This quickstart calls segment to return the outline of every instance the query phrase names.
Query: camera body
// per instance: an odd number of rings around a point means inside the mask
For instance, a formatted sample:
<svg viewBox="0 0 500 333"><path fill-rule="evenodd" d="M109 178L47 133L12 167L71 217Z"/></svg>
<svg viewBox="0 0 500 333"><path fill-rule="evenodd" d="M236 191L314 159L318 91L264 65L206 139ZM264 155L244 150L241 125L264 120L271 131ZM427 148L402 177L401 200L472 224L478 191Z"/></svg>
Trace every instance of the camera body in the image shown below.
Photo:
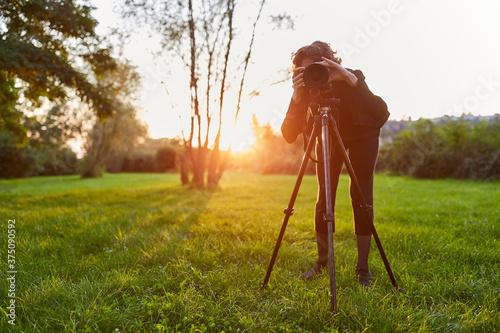
<svg viewBox="0 0 500 333"><path fill-rule="evenodd" d="M314 63L307 66L304 70L303 74L303 78L305 86L309 88L309 93L312 98L319 98L323 95L327 95L332 92L332 85L328 82L330 74L329 69L325 66L319 63Z"/></svg>

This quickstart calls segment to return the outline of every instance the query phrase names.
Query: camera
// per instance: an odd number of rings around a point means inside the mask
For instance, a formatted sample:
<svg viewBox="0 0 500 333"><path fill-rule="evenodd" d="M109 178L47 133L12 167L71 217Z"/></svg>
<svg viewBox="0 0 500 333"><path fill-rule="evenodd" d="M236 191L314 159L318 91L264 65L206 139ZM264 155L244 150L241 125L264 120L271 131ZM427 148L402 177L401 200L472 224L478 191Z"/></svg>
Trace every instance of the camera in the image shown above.
<svg viewBox="0 0 500 333"><path fill-rule="evenodd" d="M314 63L307 66L304 70L303 74L303 78L305 86L309 88L309 92L311 97L316 98L320 98L320 95L324 95L331 92L331 85L328 81L329 79L330 73L329 69L325 66L319 63Z"/></svg>
<svg viewBox="0 0 500 333"><path fill-rule="evenodd" d="M304 70L303 75L303 79L306 86L310 88L321 88L327 85L330 73L327 67L319 63L314 63L307 66Z"/></svg>

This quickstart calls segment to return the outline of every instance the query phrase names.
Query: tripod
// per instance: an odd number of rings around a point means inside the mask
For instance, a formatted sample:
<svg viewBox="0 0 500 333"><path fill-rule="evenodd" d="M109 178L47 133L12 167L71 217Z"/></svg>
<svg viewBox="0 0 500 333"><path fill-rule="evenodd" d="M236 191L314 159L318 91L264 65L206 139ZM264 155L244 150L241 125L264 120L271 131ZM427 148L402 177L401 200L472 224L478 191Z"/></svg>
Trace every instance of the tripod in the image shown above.
<svg viewBox="0 0 500 333"><path fill-rule="evenodd" d="M324 167L324 183L326 202L326 212L323 217L323 221L327 223L328 231L328 244L330 285L331 307L331 312L336 313L337 309L334 254L333 233L335 230L335 221L333 209L330 168L330 131L333 130L333 138L341 152L343 160L345 164L354 187L359 197L360 206L370 221L370 228L393 286L398 289L395 279L377 233L370 215L371 206L366 203L360 186L344 146L336 123L332 113L332 108L335 109L340 100L335 98L323 99L319 102L314 101L309 104L313 115L313 125L301 164L296 182L288 205L284 212L285 216L268 268L262 287L265 288L269 280L289 219L293 212L293 208L314 143L317 137L322 142L322 152ZM321 128L321 137L319 134Z"/></svg>

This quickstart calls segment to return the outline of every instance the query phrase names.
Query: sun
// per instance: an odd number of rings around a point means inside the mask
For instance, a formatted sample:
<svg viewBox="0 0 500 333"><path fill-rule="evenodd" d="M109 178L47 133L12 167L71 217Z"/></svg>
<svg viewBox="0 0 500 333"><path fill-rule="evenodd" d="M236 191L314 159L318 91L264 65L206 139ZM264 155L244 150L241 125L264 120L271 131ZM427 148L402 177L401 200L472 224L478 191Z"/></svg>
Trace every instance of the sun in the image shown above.
<svg viewBox="0 0 500 333"><path fill-rule="evenodd" d="M255 143L255 137L249 125L245 126L244 125L228 128L222 128L220 147L221 150L226 150L230 148L232 152L240 152L251 149Z"/></svg>

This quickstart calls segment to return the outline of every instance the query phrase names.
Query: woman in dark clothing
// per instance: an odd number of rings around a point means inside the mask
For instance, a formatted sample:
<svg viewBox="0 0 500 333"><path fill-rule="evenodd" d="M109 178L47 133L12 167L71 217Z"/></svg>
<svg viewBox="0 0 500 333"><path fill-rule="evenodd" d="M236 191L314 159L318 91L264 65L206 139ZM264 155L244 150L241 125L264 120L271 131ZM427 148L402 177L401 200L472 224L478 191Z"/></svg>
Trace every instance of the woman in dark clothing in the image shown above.
<svg viewBox="0 0 500 333"><path fill-rule="evenodd" d="M378 153L380 129L390 116L386 104L382 99L371 92L365 82L365 77L360 70L351 70L341 66L341 61L327 43L317 41L301 48L291 56L294 68L293 75L293 86L294 90L287 114L281 127L283 137L289 143L293 143L299 134L303 133L307 122L306 117L310 99L309 92L304 83L303 74L304 68L313 63L320 63L328 68L330 73L329 80L334 97L341 99L337 121L341 137L362 190L365 201L373 207L373 182L374 171ZM373 208L371 210L369 219L360 207L356 192L351 183L350 192L354 218L354 230L357 238L358 258L356 269L356 277L362 285L367 286L371 285L372 275L368 267L368 257L370 248L371 234L370 224L373 223ZM319 186L318 197L315 209L315 229L317 237L318 255L318 260L315 266L301 276L305 279L310 279L317 275L326 265L328 258L328 234L327 227L322 218L326 210L325 205L325 191L323 186ZM340 173L342 169L343 162L340 150L334 146L331 160L332 202L335 203L336 192ZM318 184L323 184L324 172L322 163L317 163ZM321 154L321 148L317 148L317 154ZM323 159L318 155L318 160Z"/></svg>

